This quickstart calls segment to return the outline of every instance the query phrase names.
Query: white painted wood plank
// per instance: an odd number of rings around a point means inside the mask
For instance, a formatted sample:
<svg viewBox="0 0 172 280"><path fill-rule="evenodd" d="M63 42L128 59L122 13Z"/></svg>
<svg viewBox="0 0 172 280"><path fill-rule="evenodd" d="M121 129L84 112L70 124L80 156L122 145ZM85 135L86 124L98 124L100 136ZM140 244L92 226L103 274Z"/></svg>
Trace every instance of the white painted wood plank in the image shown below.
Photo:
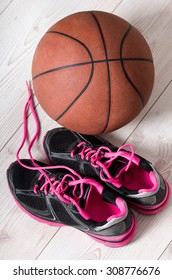
<svg viewBox="0 0 172 280"><path fill-rule="evenodd" d="M20 210L18 206L14 205L13 201L10 201L13 207L6 217L1 221L0 226L0 261L5 259L9 260L16 259L35 259L37 256L51 239L58 230L58 227L52 227L45 224L39 223L31 218Z"/></svg>
<svg viewBox="0 0 172 280"><path fill-rule="evenodd" d="M0 3L0 16L5 10L6 9L7 9L12 2L14 0L1 0Z"/></svg>
<svg viewBox="0 0 172 280"><path fill-rule="evenodd" d="M139 29L142 34L147 38L148 37L147 33L148 33L149 28L157 22L157 19L160 19L159 24L160 25L162 24L162 20L166 22L166 15L169 20L171 18L169 6L170 8L171 6L170 0L152 0L154 1L146 0L141 1L139 0L123 0L119 6L112 12L116 14L117 14L132 23L135 27ZM162 14L163 19L161 17ZM157 31L158 33L158 28Z"/></svg>
<svg viewBox="0 0 172 280"><path fill-rule="evenodd" d="M164 251L160 257L159 260L172 260L172 240L170 243Z"/></svg>

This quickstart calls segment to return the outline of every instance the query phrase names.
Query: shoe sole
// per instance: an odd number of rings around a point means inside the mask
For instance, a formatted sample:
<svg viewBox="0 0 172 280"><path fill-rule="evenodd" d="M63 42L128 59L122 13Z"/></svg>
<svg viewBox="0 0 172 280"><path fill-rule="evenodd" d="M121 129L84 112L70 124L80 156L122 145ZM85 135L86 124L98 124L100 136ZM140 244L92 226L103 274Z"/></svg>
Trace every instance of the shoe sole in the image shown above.
<svg viewBox="0 0 172 280"><path fill-rule="evenodd" d="M141 207L141 205L136 204L128 200L127 201L128 205L135 210L140 213L146 215L152 215L156 214L160 212L164 209L168 202L170 198L171 192L171 190L169 185L165 180L167 190L166 195L163 200L162 202L157 205L155 205L151 207Z"/></svg>

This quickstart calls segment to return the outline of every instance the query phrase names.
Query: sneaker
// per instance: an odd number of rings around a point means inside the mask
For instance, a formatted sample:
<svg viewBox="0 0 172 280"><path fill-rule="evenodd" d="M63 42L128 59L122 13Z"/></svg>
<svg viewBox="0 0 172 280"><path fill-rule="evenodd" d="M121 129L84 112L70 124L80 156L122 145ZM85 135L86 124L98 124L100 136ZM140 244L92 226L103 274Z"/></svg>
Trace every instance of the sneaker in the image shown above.
<svg viewBox="0 0 172 280"><path fill-rule="evenodd" d="M102 185L93 179L87 178L82 178L78 173L67 167L63 166L47 166L40 162L27 159L13 162L9 167L7 171L7 178L11 192L18 206L36 220L50 225L59 226L68 225L84 232L92 238L99 242L111 247L118 247L127 244L132 238L135 232L135 218L128 208L126 202L114 192L110 192Z"/></svg>
<svg viewBox="0 0 172 280"><path fill-rule="evenodd" d="M105 185L114 190L122 197L125 198L129 205L142 214L155 214L161 211L168 202L170 194L170 189L168 184L151 163L142 157L134 153L134 149L130 144L126 144L118 148L112 145L112 144L98 136L85 135L70 131L64 128L58 128L48 131L44 139L43 145L46 154L53 164L64 164L71 167L84 176L90 176L100 180ZM129 147L131 151L124 150Z"/></svg>

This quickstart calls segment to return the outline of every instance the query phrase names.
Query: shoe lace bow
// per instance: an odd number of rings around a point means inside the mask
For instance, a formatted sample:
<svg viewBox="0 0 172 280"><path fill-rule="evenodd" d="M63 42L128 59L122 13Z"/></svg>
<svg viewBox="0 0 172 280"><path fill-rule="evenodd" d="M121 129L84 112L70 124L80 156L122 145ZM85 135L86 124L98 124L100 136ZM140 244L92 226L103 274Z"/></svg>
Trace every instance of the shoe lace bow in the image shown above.
<svg viewBox="0 0 172 280"><path fill-rule="evenodd" d="M93 149L92 147L88 147L86 143L87 142L81 141L77 146L77 148L72 150L70 154L72 158L76 155L80 156L82 160L85 160L90 161L91 165L95 168L99 168L100 170L100 176L101 180L108 182L112 182L114 181L116 182L122 173L128 171L134 159L134 149L132 145L130 144L125 144L119 147L115 152L113 151L109 148L105 146L102 146L97 149ZM113 178L111 175L109 169L113 162L119 157L123 157L127 161L126 165L122 168L120 170ZM130 152L123 149L128 148L132 151Z"/></svg>

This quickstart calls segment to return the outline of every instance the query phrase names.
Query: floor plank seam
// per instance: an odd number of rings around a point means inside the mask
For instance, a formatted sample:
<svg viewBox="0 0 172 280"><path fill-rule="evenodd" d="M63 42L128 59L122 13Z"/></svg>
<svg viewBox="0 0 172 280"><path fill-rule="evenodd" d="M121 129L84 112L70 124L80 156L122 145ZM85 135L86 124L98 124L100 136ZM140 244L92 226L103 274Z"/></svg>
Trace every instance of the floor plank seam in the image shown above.
<svg viewBox="0 0 172 280"><path fill-rule="evenodd" d="M35 259L35 260L39 260L38 259L41 255L45 249L50 243L55 236L59 231L61 227L59 227L53 236L52 236L44 247L39 253Z"/></svg>
<svg viewBox="0 0 172 280"><path fill-rule="evenodd" d="M3 12L0 12L0 15L2 15L5 10L9 7L14 0L10 0L12 1L1 11Z"/></svg>
<svg viewBox="0 0 172 280"><path fill-rule="evenodd" d="M152 109L154 106L159 100L170 85L172 82L172 80L169 81L169 82L161 93L157 98L152 104L150 107L145 113L138 123L131 132L128 136L126 140L125 140L123 144L126 143L131 136L138 127L140 124L144 119L147 115Z"/></svg>
<svg viewBox="0 0 172 280"><path fill-rule="evenodd" d="M159 256L158 260L160 260L162 256L169 246L172 241L172 239L164 249L160 256Z"/></svg>
<svg viewBox="0 0 172 280"><path fill-rule="evenodd" d="M124 0L122 0L121 0L113 10L112 11L112 15L119 6L119 4L120 6L123 1Z"/></svg>

